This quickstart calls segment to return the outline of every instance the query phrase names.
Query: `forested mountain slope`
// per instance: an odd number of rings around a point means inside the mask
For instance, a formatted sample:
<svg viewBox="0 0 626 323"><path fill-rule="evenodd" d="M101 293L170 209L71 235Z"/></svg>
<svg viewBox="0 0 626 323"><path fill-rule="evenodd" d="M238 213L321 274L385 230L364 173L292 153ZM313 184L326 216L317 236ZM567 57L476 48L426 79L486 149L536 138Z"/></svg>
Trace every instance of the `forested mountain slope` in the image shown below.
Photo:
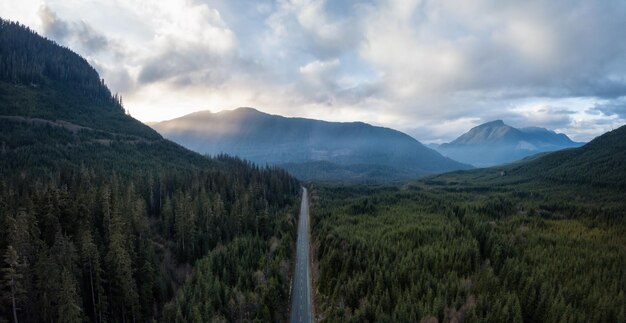
<svg viewBox="0 0 626 323"><path fill-rule="evenodd" d="M510 185L515 184L530 186L536 186L546 184L576 185L590 187L602 187L613 190L626 190L626 125L598 137L581 147L552 152L530 157L515 163L483 169L443 174L425 179L431 183L449 183L477 186Z"/></svg>
<svg viewBox="0 0 626 323"><path fill-rule="evenodd" d="M602 185L626 189L626 125L601 135L582 147L551 153L528 161L513 165L508 170L513 175L524 176L534 178L547 178L555 181L567 183L589 183L595 185Z"/></svg>
<svg viewBox="0 0 626 323"><path fill-rule="evenodd" d="M157 133L139 122L124 115L120 97L111 93L93 67L88 64L86 60L77 54L50 41L44 40L29 29L17 26L7 21L2 21L0 32L0 78L2 82L0 90L3 100L0 110L0 115L15 115L52 120L58 119L86 127L117 133L139 136L150 139L160 138Z"/></svg>
<svg viewBox="0 0 626 323"><path fill-rule="evenodd" d="M125 114L120 97L112 95L96 72L83 58L16 23L0 20L0 254L2 258L0 321L41 322L113 322L243 320L282 320L286 318L289 276L289 263L295 231L293 226L299 183L281 169L256 167L238 159L224 156L206 158L164 139L156 132ZM189 276L188 285L199 275L212 282L211 292L200 298L189 298L179 288ZM211 261L217 254L220 258L220 267L194 269L193 264ZM169 302L175 295L187 298L186 303ZM228 275L224 275L222 266L228 266Z"/></svg>
<svg viewBox="0 0 626 323"><path fill-rule="evenodd" d="M330 122L300 118L291 118L267 114L251 108L241 108L217 113L206 111L193 113L176 119L153 124L151 125L167 138L200 153L213 155L223 153L235 155L262 165L267 164L283 166L301 179L330 179L334 176L338 180L389 178L412 178L426 174L462 169L467 169L471 167L442 156L406 134L389 128L377 127L361 122ZM309 171L311 165L316 171Z"/></svg>

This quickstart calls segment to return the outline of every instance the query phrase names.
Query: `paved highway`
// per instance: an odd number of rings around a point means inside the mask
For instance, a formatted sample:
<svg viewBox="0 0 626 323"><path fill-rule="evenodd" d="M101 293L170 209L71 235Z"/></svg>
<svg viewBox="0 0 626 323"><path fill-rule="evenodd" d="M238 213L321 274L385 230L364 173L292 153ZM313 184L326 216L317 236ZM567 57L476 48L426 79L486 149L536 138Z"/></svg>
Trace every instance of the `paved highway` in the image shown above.
<svg viewBox="0 0 626 323"><path fill-rule="evenodd" d="M297 243L296 247L297 249L296 263L291 296L291 315L290 322L294 323L299 322L304 322L309 323L313 321L311 294L311 279L309 263L309 209L307 189L303 188L302 200L298 224Z"/></svg>

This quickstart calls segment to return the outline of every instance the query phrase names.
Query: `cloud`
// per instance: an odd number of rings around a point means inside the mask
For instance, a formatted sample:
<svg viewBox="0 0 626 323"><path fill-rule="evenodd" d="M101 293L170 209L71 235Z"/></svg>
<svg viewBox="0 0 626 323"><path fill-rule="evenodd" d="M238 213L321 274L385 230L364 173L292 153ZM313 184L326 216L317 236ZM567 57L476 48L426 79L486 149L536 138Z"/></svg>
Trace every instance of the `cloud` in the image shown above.
<svg viewBox="0 0 626 323"><path fill-rule="evenodd" d="M126 105L134 115L149 120L170 118L197 109L217 110L241 106L254 106L273 113L346 121L355 119L404 130L426 141L446 141L485 121L501 119L515 126L542 126L560 130L581 139L588 139L625 120L624 103L626 95L626 42L622 41L621 31L626 29L626 2L617 0L598 1L570 0L537 1L463 0L426 1L422 0L262 0L254 2L225 0L173 0L169 1L123 0L79 2L48 0L40 7L38 0L22 0L19 6L0 6L11 17L28 21L38 6L39 32L88 57L115 91L124 91ZM80 20L72 20L76 13L80 12Z"/></svg>
<svg viewBox="0 0 626 323"><path fill-rule="evenodd" d="M624 45L615 41L618 37L616 30L626 29L625 6L619 1L608 1L595 5L587 2L553 1L548 4L490 1L468 4L452 1L429 2L407 6L405 1L393 1L371 7L367 18L371 22L365 29L367 45L361 48L362 55L381 69L398 96L419 96L426 92L453 93L474 91L488 97L546 96L551 97L618 95L626 90L624 78L612 77L611 73L623 75L626 71L626 64L623 59Z"/></svg>
<svg viewBox="0 0 626 323"><path fill-rule="evenodd" d="M329 19L325 9L326 1L313 0L294 1L294 10L298 22L310 39L310 45L315 53L322 57L332 57L350 49L357 44L361 39L361 35L358 33L355 21L349 16L340 16L333 19Z"/></svg>
<svg viewBox="0 0 626 323"><path fill-rule="evenodd" d="M54 10L45 4L39 6L38 15L42 25L43 30L43 34L59 43L76 51L86 57L90 64L94 66L105 79L114 92L125 91L131 91L135 86L134 81L125 65L119 61L128 61L129 53L124 44L118 41L109 38L102 33L96 30L87 22L83 20L79 21L70 21L60 18ZM114 61L110 61L109 57L114 58Z"/></svg>
<svg viewBox="0 0 626 323"><path fill-rule="evenodd" d="M63 41L70 33L70 29L67 23L63 20L59 19L55 12L45 5L41 5L38 11L38 15L40 18L43 26L43 30L45 35L49 36L58 41Z"/></svg>
<svg viewBox="0 0 626 323"><path fill-rule="evenodd" d="M145 62L141 68L138 78L138 82L145 84L167 79L177 76L185 75L191 72L196 71L201 68L204 64L215 60L213 60L200 49L191 49L187 51L178 51L174 50L162 53ZM194 53L199 56L193 57Z"/></svg>
<svg viewBox="0 0 626 323"><path fill-rule="evenodd" d="M232 66L229 61L236 57L235 48L236 39L234 34L223 21L219 12L202 3L173 13L163 12L158 22L164 26L155 31L154 53L148 57L142 66L137 80L143 84L175 78L175 84L184 85L190 84L194 75L203 74L202 80L211 84L224 81L227 77L228 72L221 68L222 65Z"/></svg>
<svg viewBox="0 0 626 323"><path fill-rule="evenodd" d="M60 18L51 8L44 4L40 6L38 13L40 19L43 27L43 34L63 44L72 45L77 45L87 53L90 54L106 50L111 50L110 41L107 37L98 32L85 21L71 22L66 21Z"/></svg>
<svg viewBox="0 0 626 323"><path fill-rule="evenodd" d="M339 60L335 58L335 59L324 61L315 60L299 68L300 73L309 77L320 77L329 73L338 68L340 64Z"/></svg>
<svg viewBox="0 0 626 323"><path fill-rule="evenodd" d="M321 90L334 92L334 88L337 87L336 82L336 75L341 65L339 59L336 58L328 61L322 61L316 60L299 67L299 71L304 83L303 87L313 90Z"/></svg>
<svg viewBox="0 0 626 323"><path fill-rule="evenodd" d="M571 125L575 112L564 107L553 106L543 103L536 103L523 106L516 108L512 108L507 114L509 115L504 119L509 123L518 127L537 126L552 129L559 129L566 128Z"/></svg>
<svg viewBox="0 0 626 323"><path fill-rule="evenodd" d="M597 104L592 108L590 109L589 113L600 113L606 116L616 116L622 119L626 119L626 96L620 97L614 100L606 101Z"/></svg>
<svg viewBox="0 0 626 323"><path fill-rule="evenodd" d="M82 21L75 26L75 36L82 46L88 53L92 53L110 49L109 40L104 36L96 31L89 25L86 22Z"/></svg>

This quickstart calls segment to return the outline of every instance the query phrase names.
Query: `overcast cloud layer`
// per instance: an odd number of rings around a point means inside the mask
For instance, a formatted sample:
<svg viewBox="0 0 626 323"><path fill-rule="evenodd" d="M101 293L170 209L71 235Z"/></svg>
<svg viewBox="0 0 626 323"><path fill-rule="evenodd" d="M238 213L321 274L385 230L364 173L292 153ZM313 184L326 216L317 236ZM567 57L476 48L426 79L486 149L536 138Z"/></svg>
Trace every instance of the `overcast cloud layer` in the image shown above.
<svg viewBox="0 0 626 323"><path fill-rule="evenodd" d="M87 1L71 0L29 1L0 0L0 14L5 18L19 21L86 57L97 68L113 91L120 92L131 114L142 121L156 121L175 117L199 110L217 111L242 106L253 106L270 113L342 121L358 120L403 130L424 142L449 141L477 124L499 118L514 126L544 126L570 135L573 139L585 141L626 123L626 43L622 40L626 26L626 2L619 0L590 1L584 0L515 1L497 0L380 1L376 0L349 1L279 0L246 1L222 0L99 0Z"/></svg>

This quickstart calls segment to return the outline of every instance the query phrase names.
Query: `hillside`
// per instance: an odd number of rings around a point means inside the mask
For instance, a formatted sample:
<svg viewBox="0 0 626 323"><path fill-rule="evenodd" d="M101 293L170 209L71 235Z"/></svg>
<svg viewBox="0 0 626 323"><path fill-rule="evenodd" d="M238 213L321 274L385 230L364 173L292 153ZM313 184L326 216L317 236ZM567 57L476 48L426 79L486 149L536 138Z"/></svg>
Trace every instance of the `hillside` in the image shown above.
<svg viewBox="0 0 626 323"><path fill-rule="evenodd" d="M579 148L555 152L524 162L510 166L509 171L512 175L523 176L531 178L546 178L554 181L568 183L584 183L614 187L626 189L626 126L621 127L606 133L596 138L587 144Z"/></svg>
<svg viewBox="0 0 626 323"><path fill-rule="evenodd" d="M361 122L339 123L300 118L290 118L267 114L251 108L241 108L217 113L199 112L168 121L152 124L152 127L168 138L190 149L205 154L213 155L223 153L235 155L261 165L265 164L280 165L285 167L298 177L310 179L326 179L330 175L322 172L323 168L317 167L320 172L313 174L300 165L313 162L324 162L336 165L335 169L357 167L363 170L354 173L333 172L338 175L346 174L335 180L361 178L370 178L367 174L383 171L389 174L396 174L395 178L401 177L406 178L415 177L426 174L469 168L470 167L444 157L405 134L391 129L372 126Z"/></svg>
<svg viewBox="0 0 626 323"><path fill-rule="evenodd" d="M294 219L300 184L282 169L257 167L238 159L225 156L207 158L173 143L125 113L120 98L110 92L95 70L83 58L16 23L0 20L0 240L2 299L0 303L0 321L39 322L110 322L189 321L201 306L205 321L285 321L290 278L289 265L293 247ZM212 296L181 304L173 300L183 297L187 286L193 277L210 277ZM218 258L222 265L218 268L195 268L193 264L211 262ZM272 283L261 285L250 283L260 275ZM229 269L229 277L222 275L222 267Z"/></svg>
<svg viewBox="0 0 626 323"><path fill-rule="evenodd" d="M502 120L496 120L475 127L451 142L440 145L435 149L445 156L480 167L486 167L515 161L538 153L552 151L581 146L582 144L573 141L566 136L544 128L532 127L518 129L505 124Z"/></svg>
<svg viewBox="0 0 626 323"><path fill-rule="evenodd" d="M165 165L188 168L208 167L212 162L164 139L149 127L126 115L117 95L113 96L95 70L79 55L42 38L27 28L5 21L0 21L0 124L3 130L0 134L0 141L4 155L0 164L2 173L10 173L20 169L32 171L63 165L79 166L83 164L119 172L130 171L129 167L135 167L140 164L147 170ZM99 151L97 156L93 154L94 149Z"/></svg>
<svg viewBox="0 0 626 323"><path fill-rule="evenodd" d="M546 153L526 158L514 163L487 168L461 172L454 172L431 177L425 180L430 184L436 184L470 186L480 187L513 185L540 188L544 185L550 188L556 185L567 188L586 189L591 187L600 188L612 191L623 191L626 187L626 132L626 125L598 137L581 147ZM599 192L592 189L587 195L594 195Z"/></svg>

